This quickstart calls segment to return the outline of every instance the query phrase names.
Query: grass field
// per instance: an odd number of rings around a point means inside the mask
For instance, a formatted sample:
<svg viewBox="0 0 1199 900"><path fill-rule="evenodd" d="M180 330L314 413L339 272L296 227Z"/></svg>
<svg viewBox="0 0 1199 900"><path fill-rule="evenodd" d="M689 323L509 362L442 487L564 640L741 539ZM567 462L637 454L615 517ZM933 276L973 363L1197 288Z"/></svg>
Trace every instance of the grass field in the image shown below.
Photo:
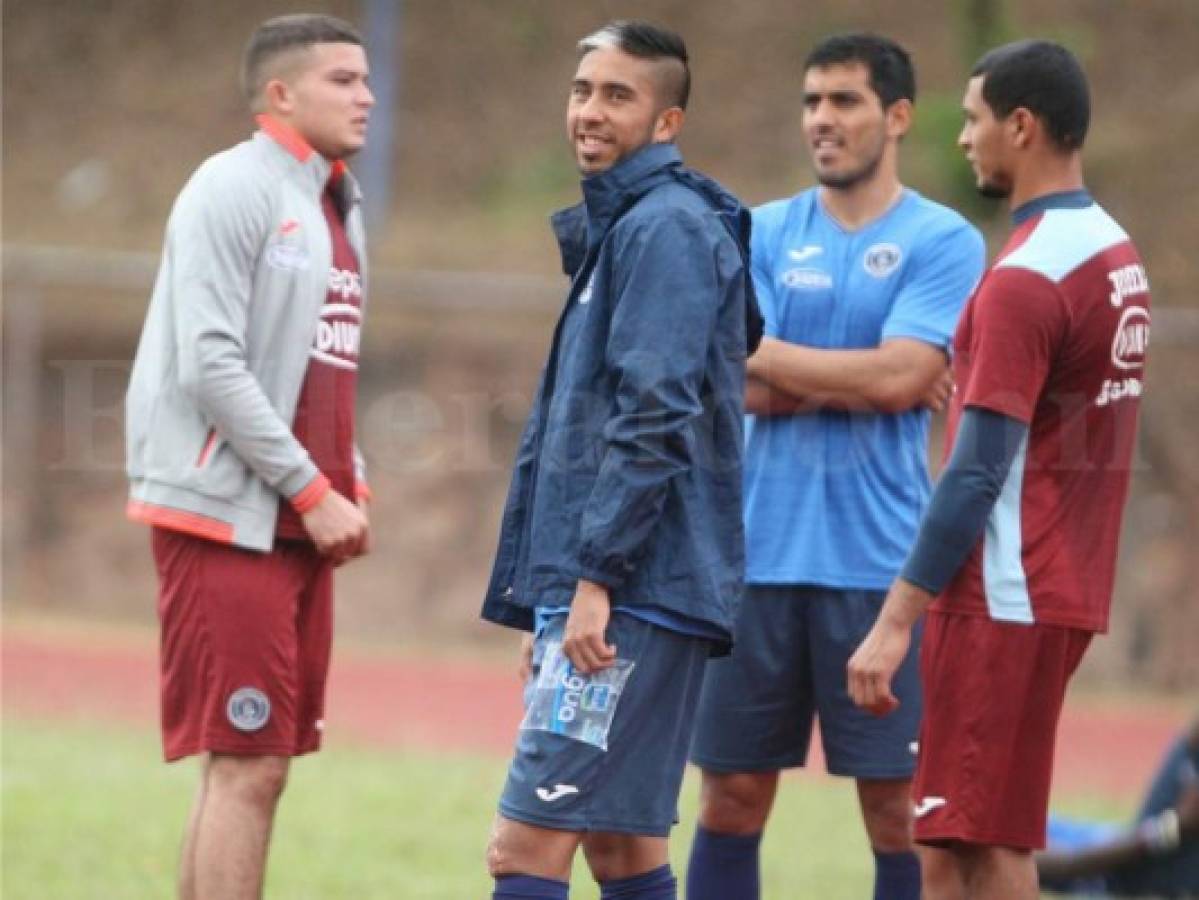
<svg viewBox="0 0 1199 900"><path fill-rule="evenodd" d="M466 900L489 897L490 882L483 874L482 851L504 770L503 760L474 756L400 754L335 747L296 763L276 828L265 895L276 900L383 900ZM3 738L3 896L8 900L132 900L171 897L177 845L196 776L194 762L163 766L155 733L132 733L94 725L46 723L24 718L6 719ZM771 828L764 843L764 895L768 898L856 899L870 896L869 854L857 823L854 799L848 784L823 778L785 778ZM696 779L689 773L674 847L676 871L682 872L695 815ZM1122 811L1100 801L1073 803L1073 811L1119 816ZM574 878L576 900L599 896L581 867Z"/></svg>

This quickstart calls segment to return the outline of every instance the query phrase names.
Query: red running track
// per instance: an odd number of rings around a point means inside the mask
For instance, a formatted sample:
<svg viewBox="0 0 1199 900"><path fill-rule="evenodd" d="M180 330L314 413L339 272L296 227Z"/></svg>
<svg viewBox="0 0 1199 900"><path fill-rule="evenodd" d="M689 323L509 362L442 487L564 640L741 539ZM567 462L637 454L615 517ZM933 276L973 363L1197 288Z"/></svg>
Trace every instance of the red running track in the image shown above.
<svg viewBox="0 0 1199 900"><path fill-rule="evenodd" d="M520 714L520 694L513 666L430 657L369 655L337 647L329 687L326 746L351 745L384 748L484 753L502 758L509 753ZM0 640L3 662L5 715L155 726L157 719L157 651L148 632L143 638L92 637L78 632L9 626ZM1184 713L1167 705L1085 698L1068 699L1060 730L1055 767L1055 792L1095 793L1132 804L1142 791L1165 746L1184 723ZM816 757L813 768L822 772L823 763Z"/></svg>

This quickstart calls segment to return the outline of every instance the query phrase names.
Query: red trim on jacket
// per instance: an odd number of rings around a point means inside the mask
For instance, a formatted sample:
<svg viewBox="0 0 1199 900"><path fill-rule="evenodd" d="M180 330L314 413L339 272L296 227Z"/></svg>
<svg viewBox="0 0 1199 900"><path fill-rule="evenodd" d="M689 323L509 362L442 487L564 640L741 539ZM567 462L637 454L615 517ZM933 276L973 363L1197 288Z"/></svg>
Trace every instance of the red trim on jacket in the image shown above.
<svg viewBox="0 0 1199 900"><path fill-rule="evenodd" d="M273 139L296 158L299 162L306 162L315 151L306 139L293 127L267 114L259 114L254 118L262 131Z"/></svg>
<svg viewBox="0 0 1199 900"><path fill-rule="evenodd" d="M126 507L126 514L129 519L146 524L163 528L222 543L233 543L234 528L231 524L202 515L181 510L158 506L134 500L129 500Z"/></svg>
<svg viewBox="0 0 1199 900"><path fill-rule="evenodd" d="M293 127L267 114L259 114L255 120L264 133L268 135L301 162L306 162L316 151L306 139ZM344 160L339 159L332 161L328 184L337 185L344 176L348 168Z"/></svg>
<svg viewBox="0 0 1199 900"><path fill-rule="evenodd" d="M206 464L216 443L217 435L214 428L210 428L207 439L196 461L195 466L200 469Z"/></svg>
<svg viewBox="0 0 1199 900"><path fill-rule="evenodd" d="M321 501L331 488L330 480L323 473L319 473L304 488L290 499L290 503L297 513L302 515L312 509Z"/></svg>

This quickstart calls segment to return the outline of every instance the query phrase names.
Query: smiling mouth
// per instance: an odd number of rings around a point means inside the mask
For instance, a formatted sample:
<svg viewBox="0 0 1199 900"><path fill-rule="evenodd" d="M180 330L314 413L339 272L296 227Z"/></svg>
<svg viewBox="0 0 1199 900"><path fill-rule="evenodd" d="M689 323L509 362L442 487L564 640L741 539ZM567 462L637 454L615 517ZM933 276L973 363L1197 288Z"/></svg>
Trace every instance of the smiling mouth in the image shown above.
<svg viewBox="0 0 1199 900"><path fill-rule="evenodd" d="M580 134L575 137L575 145L582 153L595 153L600 152L609 146L610 141L603 137L597 135L587 134Z"/></svg>

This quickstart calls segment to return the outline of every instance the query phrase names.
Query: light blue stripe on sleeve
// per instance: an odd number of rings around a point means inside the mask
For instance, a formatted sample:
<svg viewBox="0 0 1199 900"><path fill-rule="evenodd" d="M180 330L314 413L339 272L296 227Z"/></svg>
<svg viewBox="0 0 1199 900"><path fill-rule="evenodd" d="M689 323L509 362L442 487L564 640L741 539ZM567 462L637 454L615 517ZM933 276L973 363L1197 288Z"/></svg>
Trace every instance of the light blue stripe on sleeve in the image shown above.
<svg viewBox="0 0 1199 900"><path fill-rule="evenodd" d="M988 519L984 537L983 559L984 587L989 613L993 620L1030 624L1035 622L1022 559L1021 498L1029 435L1025 432L999 497Z"/></svg>

